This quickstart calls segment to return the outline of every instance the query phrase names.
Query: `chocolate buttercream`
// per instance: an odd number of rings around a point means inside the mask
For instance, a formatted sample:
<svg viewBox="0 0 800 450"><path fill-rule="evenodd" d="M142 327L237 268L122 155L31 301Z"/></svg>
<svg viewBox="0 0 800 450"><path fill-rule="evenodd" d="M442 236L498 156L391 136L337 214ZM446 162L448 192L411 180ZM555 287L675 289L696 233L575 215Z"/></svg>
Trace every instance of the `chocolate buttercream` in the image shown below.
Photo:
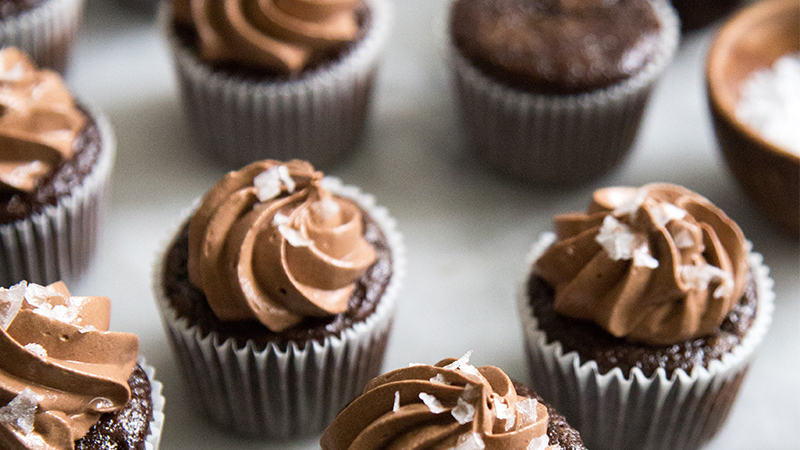
<svg viewBox="0 0 800 450"><path fill-rule="evenodd" d="M747 244L739 227L707 199L685 188L667 184L653 184L638 188L620 187L602 189L596 192L587 213L564 214L555 218L557 241L535 263L535 272L555 289L554 309L559 313L574 318L593 321L615 336L654 345L669 345L711 334L717 330L733 306L741 297L748 279Z"/></svg>
<svg viewBox="0 0 800 450"><path fill-rule="evenodd" d="M434 365L414 365L385 374L370 381L363 394L342 411L324 433L320 443L323 450L434 449L538 450L551 449L547 432L549 417L546 406L532 398L519 397L512 381L500 369L490 366L476 368L468 364L469 353L458 360L446 359Z"/></svg>
<svg viewBox="0 0 800 450"><path fill-rule="evenodd" d="M107 297L72 297L61 281L45 287L22 282L10 288L0 290L0 404L4 405L0 410L0 447L10 450L72 450L75 441L83 437L104 413L118 410L127 404L131 394L128 380L138 357L138 339L134 334L109 332L110 303Z"/></svg>
<svg viewBox="0 0 800 450"><path fill-rule="evenodd" d="M173 13L176 23L193 27L199 36L200 58L213 63L236 62L249 66L269 68L284 73L297 73L303 70L312 59L315 52L324 51L345 45L355 40L359 30L357 11L363 4L363 0L330 0L322 2L315 0L173 0Z"/></svg>
<svg viewBox="0 0 800 450"><path fill-rule="evenodd" d="M208 192L189 224L189 276L191 281L205 293L209 305L221 321L257 320L273 331L279 332L298 323L305 317L326 317L345 311L356 282L375 261L375 250L363 237L361 210L350 200L335 196L321 186L322 175L306 162L294 160L284 164L273 160L255 162L238 171L230 172Z"/></svg>
<svg viewBox="0 0 800 450"><path fill-rule="evenodd" d="M33 192L41 182L59 168L63 161L73 156L73 144L86 122L84 114L79 110L67 88L58 74L49 70L38 70L24 53L13 47L0 50L0 192Z"/></svg>

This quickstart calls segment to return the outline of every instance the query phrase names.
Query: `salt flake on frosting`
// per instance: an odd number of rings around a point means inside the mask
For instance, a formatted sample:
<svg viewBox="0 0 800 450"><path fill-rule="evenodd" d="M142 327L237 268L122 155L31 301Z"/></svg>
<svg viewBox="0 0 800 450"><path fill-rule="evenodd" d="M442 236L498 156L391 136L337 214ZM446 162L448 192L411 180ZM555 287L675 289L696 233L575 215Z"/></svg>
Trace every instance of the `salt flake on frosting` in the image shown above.
<svg viewBox="0 0 800 450"><path fill-rule="evenodd" d="M538 418L537 407L538 403L537 399L533 398L526 398L517 402L516 406L518 411L521 415L523 426L530 423L535 422Z"/></svg>
<svg viewBox="0 0 800 450"><path fill-rule="evenodd" d="M532 439L525 450L544 450L548 448L549 438L546 433L545 435ZM554 447L550 447L550 450L560 449L560 446L556 446Z"/></svg>
<svg viewBox="0 0 800 450"><path fill-rule="evenodd" d="M7 405L0 408L0 423L9 424L23 431L26 435L32 433L34 426L34 415L40 398L29 388L25 388L22 392L12 399Z"/></svg>
<svg viewBox="0 0 800 450"><path fill-rule="evenodd" d="M680 249L685 249L694 247L695 243L694 239L691 234L687 229L682 229L673 236L673 240L676 246Z"/></svg>
<svg viewBox="0 0 800 450"><path fill-rule="evenodd" d="M399 411L400 407L400 393L399 391L395 391L394 396L394 400L393 404L392 411L395 412Z"/></svg>
<svg viewBox="0 0 800 450"><path fill-rule="evenodd" d="M94 331L99 331L92 325L88 325L79 329L79 333L83 334Z"/></svg>
<svg viewBox="0 0 800 450"><path fill-rule="evenodd" d="M77 306L71 301L70 297L65 297L50 288L32 283L28 283L25 293L25 301L36 308L32 311L39 315L68 324L73 324L78 317L79 310ZM66 305L61 304L53 305L47 300L54 297L57 297L65 301Z"/></svg>
<svg viewBox="0 0 800 450"><path fill-rule="evenodd" d="M474 432L465 434L459 437L457 444L452 450L483 450L487 447L479 434Z"/></svg>
<svg viewBox="0 0 800 450"><path fill-rule="evenodd" d="M474 418L475 410L474 406L463 399L459 396L457 405L451 410L451 414L456 420L461 425L472 422Z"/></svg>
<svg viewBox="0 0 800 450"><path fill-rule="evenodd" d="M4 330L7 329L16 316L20 309L23 301L27 284L25 281L21 281L21 282L7 289L3 288L0 288L0 324Z"/></svg>
<svg viewBox="0 0 800 450"><path fill-rule="evenodd" d="M444 376L440 373L439 373L429 379L430 382L448 385L450 385L450 383L445 380Z"/></svg>
<svg viewBox="0 0 800 450"><path fill-rule="evenodd" d="M658 226L663 227L673 220L681 220L685 218L687 214L687 211L670 203L663 203L663 202L654 206L651 210L655 222Z"/></svg>
<svg viewBox="0 0 800 450"><path fill-rule="evenodd" d="M612 213L614 216L622 216L626 215L633 216L641 206L647 198L648 192L646 189L637 189L635 195L628 197L615 206L616 206Z"/></svg>
<svg viewBox="0 0 800 450"><path fill-rule="evenodd" d="M602 225L595 239L606 251L609 256L612 260L633 260L635 266L640 266L654 268L658 267L658 261L652 258L646 239L641 234L632 232L629 226L620 222L611 215L605 217Z"/></svg>
<svg viewBox="0 0 800 450"><path fill-rule="evenodd" d="M296 187L296 183L290 176L288 169L285 165L279 165L266 170L253 178L253 183L257 190L257 196L260 202L266 202L279 196L284 186L288 193L293 193Z"/></svg>
<svg viewBox="0 0 800 450"><path fill-rule="evenodd" d="M702 290L707 289L709 284L714 281L719 281L719 285L713 294L715 298L721 298L732 293L734 283L733 278L730 274L717 267L707 264L701 265L680 265L679 272L682 280L691 288L697 290Z"/></svg>
<svg viewBox="0 0 800 450"><path fill-rule="evenodd" d="M419 397L423 402L430 410L433 414L439 414L447 410L438 399L432 395L423 392L419 394Z"/></svg>
<svg viewBox="0 0 800 450"><path fill-rule="evenodd" d="M34 354L40 358L43 359L47 357L47 352L45 348L38 344L34 343L29 343L24 346L25 349Z"/></svg>
<svg viewBox="0 0 800 450"><path fill-rule="evenodd" d="M324 220L328 220L340 212L341 208L338 202L337 202L331 198L325 197L316 202L312 203L311 207L314 213L319 217Z"/></svg>
<svg viewBox="0 0 800 450"><path fill-rule="evenodd" d="M510 430L514 426L516 419L516 413L507 403L505 399L493 393L492 399L494 406L495 415L497 419L505 421L505 431Z"/></svg>
<svg viewBox="0 0 800 450"><path fill-rule="evenodd" d="M304 237L301 233L290 226L291 219L287 216L277 211L273 218L273 225L277 226L279 233L294 247L307 247L314 242Z"/></svg>
<svg viewBox="0 0 800 450"><path fill-rule="evenodd" d="M444 369L449 370L461 370L461 371L471 375L479 375L478 370L473 366L469 364L469 360L471 356L472 352L471 350L464 355L460 358L452 363L445 366L444 365Z"/></svg>

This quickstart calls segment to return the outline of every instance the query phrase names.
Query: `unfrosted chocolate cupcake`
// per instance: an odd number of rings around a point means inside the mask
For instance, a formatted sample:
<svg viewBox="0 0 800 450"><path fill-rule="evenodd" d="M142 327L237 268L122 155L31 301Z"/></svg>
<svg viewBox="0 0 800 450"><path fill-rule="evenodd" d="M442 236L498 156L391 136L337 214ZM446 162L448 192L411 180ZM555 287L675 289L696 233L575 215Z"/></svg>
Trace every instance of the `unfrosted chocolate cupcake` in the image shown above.
<svg viewBox="0 0 800 450"><path fill-rule="evenodd" d="M87 268L95 246L101 211L105 204L106 188L111 173L115 152L115 142L107 121L97 110L88 108L76 102L58 74L49 70L38 70L22 52L14 48L5 48L0 53L0 157L3 162L0 171L0 283L7 286L24 279L39 283L48 283L77 277Z"/></svg>
<svg viewBox="0 0 800 450"><path fill-rule="evenodd" d="M8 289L0 288L0 303L2 310L0 340L3 350L0 360L0 447L10 450L35 450L44 448L62 450L109 450L122 448L141 450L147 449L157 450L163 421L163 400L160 383L153 379L154 370L138 359L138 338L133 334L108 331L110 305L107 297L73 297L61 281L46 287L22 282Z"/></svg>
<svg viewBox="0 0 800 450"><path fill-rule="evenodd" d="M447 358L434 365L416 364L384 374L370 381L363 394L344 409L327 429L321 440L322 450L365 450L389 448L439 449L534 450L585 450L579 433L567 424L566 420L529 388L512 380L500 368L489 366L477 368L469 365L469 353L460 359Z"/></svg>
<svg viewBox="0 0 800 450"><path fill-rule="evenodd" d="M310 164L296 160L284 163L267 159L228 174L209 191L177 233L156 266L155 287L163 319L185 377L213 422L240 433L281 438L320 431L336 413L359 393L368 380L379 373L393 315L394 303L404 266L402 244L386 209L375 207L373 198L324 178Z"/></svg>
<svg viewBox="0 0 800 450"><path fill-rule="evenodd" d="M73 45L76 39L82 18L85 0L0 0L0 47L16 46L27 52L37 64L63 73L67 69Z"/></svg>
<svg viewBox="0 0 800 450"><path fill-rule="evenodd" d="M697 449L710 440L724 423L758 345L770 324L773 307L772 281L758 254L750 253L750 246L735 223L705 198L680 186L654 183L640 188L608 188L597 191L587 212L560 215L555 218L556 234L543 237L532 253L532 262L520 292L519 304L534 387L550 400L580 429L590 448Z"/></svg>
<svg viewBox="0 0 800 450"><path fill-rule="evenodd" d="M214 157L236 168L264 158L288 159L301 158L319 166L328 165L339 161L355 149L363 132L378 62L388 31L390 19L389 3L385 0L338 0L326 2L303 0L266 1L246 0L223 8L222 3L193 0L173 0L171 9L164 7L162 18L176 63L182 94L190 125L196 130L201 146Z"/></svg>
<svg viewBox="0 0 800 450"><path fill-rule="evenodd" d="M490 165L515 177L549 185L573 185L585 183L608 172L620 162L632 144L651 88L675 52L679 34L676 13L665 0L621 0L616 2L551 0L455 0L452 5L449 32L451 58L462 111L472 150Z"/></svg>

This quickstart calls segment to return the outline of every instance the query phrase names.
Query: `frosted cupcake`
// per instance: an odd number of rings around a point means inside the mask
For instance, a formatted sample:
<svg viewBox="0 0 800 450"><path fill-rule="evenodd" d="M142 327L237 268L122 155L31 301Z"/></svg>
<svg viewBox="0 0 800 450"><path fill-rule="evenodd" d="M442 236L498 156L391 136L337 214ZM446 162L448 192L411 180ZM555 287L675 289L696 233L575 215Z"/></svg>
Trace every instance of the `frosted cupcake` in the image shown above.
<svg viewBox="0 0 800 450"><path fill-rule="evenodd" d="M546 234L534 248L519 303L534 388L554 403L579 430L590 448L696 449L708 442L723 425L753 357L771 321L774 298L772 282L759 254L753 253L738 226L704 197L676 185L653 184L638 188L608 188L597 191L587 212L561 215L555 218L556 235Z"/></svg>
<svg viewBox="0 0 800 450"><path fill-rule="evenodd" d="M85 271L93 255L115 154L115 140L105 117L95 109L76 102L58 74L49 70L38 70L23 53L13 47L0 50L0 157L0 280L0 285L8 286L24 279L39 283L49 283L62 279L74 279Z"/></svg>
<svg viewBox="0 0 800 450"><path fill-rule="evenodd" d="M460 359L445 359L434 365L416 364L384 374L370 381L362 395L341 412L325 432L321 440L322 450L412 449L504 450L586 450L578 432L567 424L564 418L527 387L510 379L501 369L492 366L476 367L469 365L469 353Z"/></svg>
<svg viewBox="0 0 800 450"><path fill-rule="evenodd" d="M244 434L282 438L319 431L379 373L393 315L394 303L404 265L403 249L392 218L367 195L323 176L308 163L296 160L284 163L267 159L228 174L213 187L180 228L156 266L155 288L164 323L188 384L211 419L222 427Z"/></svg>
<svg viewBox="0 0 800 450"><path fill-rule="evenodd" d="M16 46L27 52L38 65L56 70L63 73L67 69L72 48L77 37L83 13L85 0L0 0L0 47Z"/></svg>
<svg viewBox="0 0 800 450"><path fill-rule="evenodd" d="M183 97L190 124L196 132L201 145L216 158L236 167L265 158L283 159L300 158L319 166L331 164L341 160L357 146L363 131L380 54L388 33L390 12L387 0L339 0L324 2L309 0L281 0L229 2L206 2L195 0L172 0L172 10L164 8L162 17L175 59Z"/></svg>
<svg viewBox="0 0 800 450"><path fill-rule="evenodd" d="M677 48L679 29L676 13L666 0L575 1L557 0L454 0L450 11L449 52L460 107L471 150L491 166L511 176L544 185L577 185L587 183L609 172L621 162L632 145L652 87L671 59Z"/></svg>
<svg viewBox="0 0 800 450"><path fill-rule="evenodd" d="M138 338L131 333L109 332L110 303L107 297L73 297L61 281L45 287L24 281L8 289L0 288L0 345L3 349L0 361L0 447L10 450L97 450L115 448L157 450L163 422L161 384L153 378L154 370L138 357Z"/></svg>

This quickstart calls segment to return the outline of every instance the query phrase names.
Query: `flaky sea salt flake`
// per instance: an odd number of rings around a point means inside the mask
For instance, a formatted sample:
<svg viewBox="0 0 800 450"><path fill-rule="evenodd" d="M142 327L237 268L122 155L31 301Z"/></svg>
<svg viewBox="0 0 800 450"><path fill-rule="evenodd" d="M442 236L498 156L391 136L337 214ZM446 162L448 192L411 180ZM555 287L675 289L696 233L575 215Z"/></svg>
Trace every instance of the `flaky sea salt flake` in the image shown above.
<svg viewBox="0 0 800 450"><path fill-rule="evenodd" d="M537 399L533 398L526 398L526 399L518 401L516 405L518 413L520 413L523 424L523 426L536 421L538 418L537 407L538 403Z"/></svg>
<svg viewBox="0 0 800 450"><path fill-rule="evenodd" d="M646 189L637 189L635 195L630 196L626 199L618 204L612 212L613 216L634 216L635 214L644 202L647 196L648 192Z"/></svg>
<svg viewBox="0 0 800 450"><path fill-rule="evenodd" d="M732 276L728 273L717 267L707 264L701 265L681 265L678 271L683 282L687 284L691 288L697 290L706 290L711 282L716 281L720 283L713 295L716 298L721 298L731 293L734 283Z"/></svg>
<svg viewBox="0 0 800 450"><path fill-rule="evenodd" d="M0 407L0 423L9 424L23 431L26 435L32 432L34 427L34 415L40 398L29 388L25 388L22 392L12 399L6 406Z"/></svg>
<svg viewBox="0 0 800 450"><path fill-rule="evenodd" d="M658 226L663 227L673 220L681 220L685 218L687 214L687 211L670 203L666 203L662 202L651 209L654 220Z"/></svg>
<svg viewBox="0 0 800 450"><path fill-rule="evenodd" d="M462 357L450 364L444 366L444 369L449 370L461 370L461 371L471 375L478 375L479 373L477 369L473 366L469 364L469 360L472 354L471 350L466 353Z"/></svg>
<svg viewBox="0 0 800 450"><path fill-rule="evenodd" d="M20 309L23 301L27 284L24 280L7 289L0 287L0 326L2 326L4 330L7 329L16 316Z"/></svg>
<svg viewBox="0 0 800 450"><path fill-rule="evenodd" d="M646 267L652 269L658 269L659 263L650 253L648 246L645 244L636 248L633 252L633 265L637 267Z"/></svg>
<svg viewBox="0 0 800 450"><path fill-rule="evenodd" d="M393 404L392 411L395 412L399 411L400 407L400 393L399 391L395 391L394 396L394 400Z"/></svg>
<svg viewBox="0 0 800 450"><path fill-rule="evenodd" d="M673 240L676 246L680 249L685 249L689 248L694 247L695 243L694 239L691 233L686 229L681 229L674 237L673 235Z"/></svg>
<svg viewBox="0 0 800 450"><path fill-rule="evenodd" d="M507 403L505 399L499 396L494 395L492 400L493 400L495 415L497 419L505 421L505 430L507 431L511 429L514 425L516 420L516 413Z"/></svg>
<svg viewBox="0 0 800 450"><path fill-rule="evenodd" d="M83 334L94 331L98 331L95 326L91 325L88 325L79 329L79 333Z"/></svg>
<svg viewBox="0 0 800 450"><path fill-rule="evenodd" d="M459 437L457 444L452 450L484 450L486 446L480 435L474 432L465 434Z"/></svg>
<svg viewBox="0 0 800 450"><path fill-rule="evenodd" d="M287 192L291 194L295 192L296 186L295 182L290 175L288 169L285 165L281 165L277 167L277 172L280 180L286 188Z"/></svg>
<svg viewBox="0 0 800 450"><path fill-rule="evenodd" d="M47 357L47 352L45 348L38 344L34 343L29 343L24 346L25 349L43 359Z"/></svg>
<svg viewBox="0 0 800 450"><path fill-rule="evenodd" d="M455 418L458 423L462 425L473 421L475 412L474 406L466 401L460 397L456 406L451 411L451 415Z"/></svg>
<svg viewBox="0 0 800 450"><path fill-rule="evenodd" d="M316 202L314 202L311 206L315 214L316 214L325 221L333 217L340 212L341 207L336 201L329 197L325 197Z"/></svg>
<svg viewBox="0 0 800 450"><path fill-rule="evenodd" d="M595 239L606 251L612 260L630 260L633 255L633 251L643 239L638 238L630 229L627 225L620 222L611 215L605 217L602 225Z"/></svg>
<svg viewBox="0 0 800 450"><path fill-rule="evenodd" d="M313 242L302 235L299 231L292 228L288 225L280 225L278 229L282 236L294 247L306 247L312 244Z"/></svg>
<svg viewBox="0 0 800 450"><path fill-rule="evenodd" d="M545 433L544 435L534 438L530 442L525 450L543 450L548 449L549 437ZM561 448L557 446L555 447L550 447L550 450L555 450L555 448Z"/></svg>
<svg viewBox="0 0 800 450"><path fill-rule="evenodd" d="M434 396L423 392L419 394L419 397L423 402L429 408L431 412L435 414L439 414L446 411L446 409L438 399Z"/></svg>
<svg viewBox="0 0 800 450"><path fill-rule="evenodd" d="M260 202L265 202L270 200L279 196L281 192L281 181L279 173L276 167L272 167L253 178L253 184L257 191L257 196Z"/></svg>
<svg viewBox="0 0 800 450"><path fill-rule="evenodd" d="M429 379L430 382L448 385L451 384L445 380L444 376L440 373L439 373Z"/></svg>

